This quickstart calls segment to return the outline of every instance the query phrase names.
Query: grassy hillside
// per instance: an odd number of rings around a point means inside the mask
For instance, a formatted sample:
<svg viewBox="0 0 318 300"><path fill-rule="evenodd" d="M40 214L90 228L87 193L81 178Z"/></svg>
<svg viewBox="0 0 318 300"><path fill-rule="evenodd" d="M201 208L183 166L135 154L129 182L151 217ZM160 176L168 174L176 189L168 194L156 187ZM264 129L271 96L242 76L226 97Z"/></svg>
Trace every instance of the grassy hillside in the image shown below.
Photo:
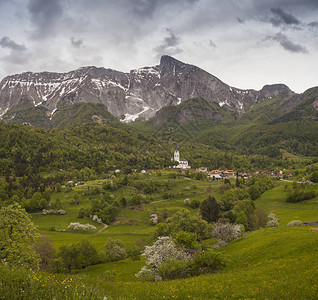
<svg viewBox="0 0 318 300"><path fill-rule="evenodd" d="M290 203L286 202L287 193L284 190L284 184L270 190L263 194L260 198L256 200L256 206L263 208L267 211L275 214L279 216L282 225L287 225L290 221L295 220L300 220L303 222L318 220L318 193L314 199L313 199L297 203ZM317 187L316 185L316 190L318 190Z"/></svg>
<svg viewBox="0 0 318 300"><path fill-rule="evenodd" d="M228 266L224 271L209 275L201 276L189 279L155 283L142 283L126 282L129 277L127 273L133 274L140 267L140 263L122 262L111 265L106 269L113 269L117 271L117 282L106 283L101 278L103 273L95 267L94 271L99 275L94 278L94 283L117 299L229 299L316 299L318 288L316 278L318 274L318 262L316 258L318 243L318 232L307 227L291 228L283 226L277 228L267 228L247 234L244 238L230 243L224 251L228 258ZM93 271L89 269L87 276Z"/></svg>
<svg viewBox="0 0 318 300"><path fill-rule="evenodd" d="M54 299L86 299L101 299L105 296L110 299L315 299L318 292L316 280L318 273L317 249L318 245L318 231L305 227L286 227L287 222L296 219L309 221L318 219L318 197L301 203L285 203L286 195L284 185L293 183L277 182L274 188L265 192L256 202L256 207L262 207L269 213L276 213L281 220L280 227L262 229L246 234L241 238L231 242L225 247L218 249L227 257L226 269L215 273L187 279L161 282L140 282L135 275L145 263L143 259L134 261L129 258L122 261L95 265L76 271L69 280L65 275L48 275L44 273L28 273L0 268L0 280L3 284L0 288L0 292L14 299L20 299L24 293L30 298ZM113 190L106 190L104 194L100 194L102 185L96 180L69 189L65 188L60 192L52 192L51 203L59 198L67 215L43 215L39 212L31 215L42 236L46 236L53 240L56 248L86 239L101 250L108 238L123 240L127 250L137 242L144 243L150 240L155 227L149 223L150 213L154 211L160 214L165 210L169 215L181 208L186 208L194 215L198 209L193 209L184 203L185 198L195 199L201 201L211 194L217 198L222 195L220 187L223 183L213 182L207 179L199 180L182 176L175 176L174 170L131 175L129 185L122 185ZM144 183L157 182L158 189L146 194L146 202L138 206L122 208L116 221L105 228L87 218L78 218L78 213L81 207L85 207L108 194L118 199L125 197L129 198L138 191L137 187L140 183ZM71 222L89 223L96 226L96 230L89 233L70 232L67 228ZM116 179L103 179L103 182L116 182ZM172 197L162 197L167 192L172 193ZM115 275L107 279L107 271ZM80 203L76 205L74 199L79 199ZM66 285L67 292L62 291Z"/></svg>

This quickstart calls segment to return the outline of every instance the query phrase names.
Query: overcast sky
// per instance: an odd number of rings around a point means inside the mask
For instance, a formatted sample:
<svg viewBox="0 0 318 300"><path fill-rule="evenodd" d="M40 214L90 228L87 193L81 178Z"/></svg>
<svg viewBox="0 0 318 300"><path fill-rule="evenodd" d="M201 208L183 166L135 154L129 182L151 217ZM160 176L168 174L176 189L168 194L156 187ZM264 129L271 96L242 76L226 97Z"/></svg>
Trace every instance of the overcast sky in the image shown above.
<svg viewBox="0 0 318 300"><path fill-rule="evenodd" d="M228 84L238 88L251 88L259 90L266 84L285 83L296 92L302 92L311 87L318 86L318 0L125 0L0 0L0 79L8 75L28 71L46 71L65 72L89 65L101 66L125 72L135 68L159 64L160 55L168 54L184 62L199 66Z"/></svg>

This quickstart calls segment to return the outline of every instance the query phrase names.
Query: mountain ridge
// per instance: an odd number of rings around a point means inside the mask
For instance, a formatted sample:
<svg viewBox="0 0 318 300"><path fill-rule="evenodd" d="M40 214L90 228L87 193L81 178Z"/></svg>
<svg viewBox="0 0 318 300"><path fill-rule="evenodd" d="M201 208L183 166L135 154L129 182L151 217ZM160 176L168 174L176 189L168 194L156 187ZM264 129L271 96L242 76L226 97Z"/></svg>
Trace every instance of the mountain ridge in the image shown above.
<svg viewBox="0 0 318 300"><path fill-rule="evenodd" d="M256 103L270 99L277 96L288 97L296 94L285 85L280 84L272 85L265 85L259 92L252 89L245 90L231 87L213 75L200 68L190 64L184 63L170 56L165 55L160 58L160 64L152 67L144 67L125 72L94 66L83 67L66 73L44 72L27 72L5 77L0 83L0 117L2 117L13 108L27 101L35 107L42 105L53 115L59 106L85 102L97 103L103 104L112 115L127 123L140 119L148 119L154 116L161 108L171 105L178 105L189 99L200 97L236 112L240 114Z"/></svg>

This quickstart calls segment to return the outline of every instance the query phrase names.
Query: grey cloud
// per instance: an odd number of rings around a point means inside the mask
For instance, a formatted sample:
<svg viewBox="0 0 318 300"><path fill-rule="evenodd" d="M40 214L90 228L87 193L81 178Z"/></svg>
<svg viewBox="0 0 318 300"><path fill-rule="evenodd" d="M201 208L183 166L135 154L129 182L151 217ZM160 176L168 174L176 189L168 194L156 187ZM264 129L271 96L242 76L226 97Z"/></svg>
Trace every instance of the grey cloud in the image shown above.
<svg viewBox="0 0 318 300"><path fill-rule="evenodd" d="M31 17L31 21L35 28L31 38L38 39L42 39L52 35L55 33L55 27L57 24L63 13L63 9L62 5L61 0L30 0L28 4L28 9Z"/></svg>
<svg viewBox="0 0 318 300"><path fill-rule="evenodd" d="M216 48L217 46L210 38L209 42L209 46L212 48Z"/></svg>
<svg viewBox="0 0 318 300"><path fill-rule="evenodd" d="M240 23L245 23L245 20L238 17L237 16L237 21Z"/></svg>
<svg viewBox="0 0 318 300"><path fill-rule="evenodd" d="M0 42L0 46L3 48L8 48L15 51L25 51L26 49L27 48L23 45L18 44L9 38L10 37L5 36L1 38Z"/></svg>
<svg viewBox="0 0 318 300"><path fill-rule="evenodd" d="M183 50L179 47L180 41L181 43L181 38L176 36L171 29L167 28L166 31L167 31L169 35L168 36L164 38L163 43L153 49L157 54L157 57L159 57L164 54L169 55L174 55L182 52Z"/></svg>
<svg viewBox="0 0 318 300"><path fill-rule="evenodd" d="M318 27L318 22L316 21L312 22L311 21L308 25L308 26L313 27Z"/></svg>
<svg viewBox="0 0 318 300"><path fill-rule="evenodd" d="M274 36L269 36L264 39L267 40L273 40L279 43L286 51L294 53L308 53L308 50L303 46L299 44L297 44L291 41L286 35L281 33L278 33Z"/></svg>
<svg viewBox="0 0 318 300"><path fill-rule="evenodd" d="M128 2L131 6L132 11L138 15L141 16L146 17L150 17L159 9L166 5L176 4L180 5L185 4L192 4L200 0L137 0L131 1L129 0Z"/></svg>
<svg viewBox="0 0 318 300"><path fill-rule="evenodd" d="M275 26L286 25L300 25L301 22L294 16L284 11L283 9L279 8L271 8L271 11L274 17L270 18L270 22Z"/></svg>
<svg viewBox="0 0 318 300"><path fill-rule="evenodd" d="M83 40L81 39L76 40L74 37L71 37L70 42L71 40L71 45L75 48L80 48L83 44Z"/></svg>

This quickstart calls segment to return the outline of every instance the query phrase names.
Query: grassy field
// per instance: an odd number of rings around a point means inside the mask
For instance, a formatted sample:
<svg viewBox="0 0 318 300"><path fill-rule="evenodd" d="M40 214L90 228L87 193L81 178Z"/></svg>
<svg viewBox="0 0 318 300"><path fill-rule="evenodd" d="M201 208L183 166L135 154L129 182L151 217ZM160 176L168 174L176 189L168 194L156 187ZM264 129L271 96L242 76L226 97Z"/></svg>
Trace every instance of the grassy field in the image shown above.
<svg viewBox="0 0 318 300"><path fill-rule="evenodd" d="M107 295L115 299L317 299L318 289L317 279L318 271L317 251L318 243L318 232L306 227L295 227L291 228L284 226L276 228L268 228L249 233L244 238L232 242L222 251L228 256L228 262L225 270L212 274L186 279L155 283L140 282L136 284L134 276L142 265L142 262L132 262L126 261L111 264L107 267L102 265L89 268L85 275L79 273L76 277L94 284ZM106 281L103 276L106 269L116 270L117 274L115 281Z"/></svg>
<svg viewBox="0 0 318 300"><path fill-rule="evenodd" d="M274 213L279 217L281 221L281 225L287 225L290 221L295 220L300 220L303 222L318 220L318 195L313 199L297 203L290 203L286 202L287 195L284 191L284 187L285 183L265 192L260 198L255 201L257 207L263 208L269 213ZM318 190L316 184L316 192Z"/></svg>
<svg viewBox="0 0 318 300"><path fill-rule="evenodd" d="M318 196L314 199L298 203L286 203L285 185L293 183L277 182L274 188L265 192L260 198L255 201L256 207L264 208L267 213L275 213L281 220L280 226L276 228L268 228L245 234L243 238L232 242L221 250L228 257L226 270L212 274L187 279L156 283L138 281L135 275L144 264L143 260L134 261L127 259L123 261L96 265L76 272L73 276L75 280L97 288L108 299L317 299L318 287L316 280L318 273L317 249L318 245L318 232L306 227L286 227L287 223L296 219L303 221L318 220ZM33 214L34 221L42 235L50 237L54 242L57 249L62 245L75 243L82 239L87 239L100 249L109 238L122 240L127 248L135 245L136 241L148 241L155 227L149 223L150 213L154 211L159 212L166 210L171 213L181 208L187 208L194 214L198 209L192 209L183 202L185 198L204 200L210 193L217 198L220 196L219 187L222 183L216 183L206 179L198 180L183 177L171 178L171 170L165 173L138 175L137 180L144 181L156 180L162 183L169 183L169 192L173 193L173 197L166 199L162 196L166 190L162 188L158 191L147 196L151 201L139 206L122 209L119 216L114 223L103 229L103 225L97 224L86 218L79 219L77 215L80 208L88 206L92 200L101 198L100 194L94 195L85 195L85 191L100 187L97 181L88 182L82 186L74 187L72 191L55 192L52 196L52 203L56 198L60 199L67 214L62 216L52 215ZM95 231L88 233L77 233L66 230L71 222L89 223L98 227ZM114 195L116 199L124 196L129 197L137 190L132 186L122 186L115 190L105 192ZM81 204L76 205L74 201L77 193ZM110 278L106 277L109 272L114 275Z"/></svg>
<svg viewBox="0 0 318 300"><path fill-rule="evenodd" d="M136 240L148 240L154 229L149 220L151 211L161 212L165 209L171 214L181 208L186 208L195 213L197 210L191 208L184 203L184 199L188 198L203 201L207 195L218 187L221 183L215 183L208 179L200 180L189 179L182 176L178 178L171 178L172 171L167 172L138 175L137 180L145 182L155 180L163 184L167 183L170 187L168 191L173 193L173 198L165 199L162 196L166 190L162 188L157 192L149 194L149 203L140 205L139 207L129 207L121 210L120 214L115 223L98 233L104 226L95 222L87 218L78 218L78 213L81 207L88 207L92 201L100 199L100 194L94 195L84 195L89 190L91 191L96 188L102 188L98 184L98 180L88 182L84 185L74 187L68 192L64 190L52 194L51 199L52 204L57 198L61 201L63 208L67 213L66 215L44 215L41 213L36 213L32 214L34 222L42 236L46 236L52 239L57 249L63 245L69 245L82 239L86 239L93 243L97 248L101 248L109 238L122 240L127 248L135 245ZM98 228L90 233L80 233L69 231L67 228L71 222L78 222L82 224L90 223ZM122 186L113 191L106 191L105 194L114 195L116 200L124 196L128 198L137 190L131 186ZM78 195L80 204L76 205L74 199ZM106 182L111 180L102 180Z"/></svg>

